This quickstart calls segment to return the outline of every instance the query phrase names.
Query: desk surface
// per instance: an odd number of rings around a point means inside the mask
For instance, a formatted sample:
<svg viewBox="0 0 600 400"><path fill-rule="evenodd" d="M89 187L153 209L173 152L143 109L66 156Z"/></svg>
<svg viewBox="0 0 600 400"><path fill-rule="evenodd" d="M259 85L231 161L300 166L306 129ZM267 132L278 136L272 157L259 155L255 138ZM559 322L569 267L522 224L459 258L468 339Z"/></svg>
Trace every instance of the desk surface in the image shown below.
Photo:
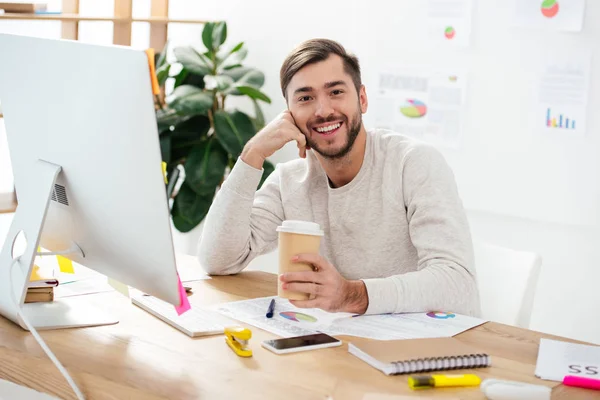
<svg viewBox="0 0 600 400"><path fill-rule="evenodd" d="M252 326L253 336L250 343L255 355L247 359L236 356L225 343L222 335L192 339L130 303L128 299L115 292L81 296L79 300L99 303L120 317L120 323L110 326L41 332L43 338L72 375L86 396L91 399L155 399L162 398L185 399L329 399L360 400L367 392L445 398L484 399L478 388L460 389L440 389L416 393L407 388L406 376L388 377L347 352L347 336L342 347L285 355L276 355L262 348L259 342L275 336ZM553 399L591 399L596 393L580 389L568 388L553 382L537 380L534 375L539 338L552 336L491 322L456 336L461 340L476 346L492 355L494 367L474 372L484 378L493 377L542 384L553 387ZM68 385L29 333L0 317L0 377L61 398L75 398ZM274 295L276 291L276 275L251 271L235 275L190 283L195 292L189 299L193 306ZM193 257L184 258L185 262L195 263ZM365 340L352 338L355 343Z"/></svg>
<svg viewBox="0 0 600 400"><path fill-rule="evenodd" d="M17 206L17 204L15 200L15 196L13 192L9 192L11 193L0 193L0 213L11 213L15 211Z"/></svg>

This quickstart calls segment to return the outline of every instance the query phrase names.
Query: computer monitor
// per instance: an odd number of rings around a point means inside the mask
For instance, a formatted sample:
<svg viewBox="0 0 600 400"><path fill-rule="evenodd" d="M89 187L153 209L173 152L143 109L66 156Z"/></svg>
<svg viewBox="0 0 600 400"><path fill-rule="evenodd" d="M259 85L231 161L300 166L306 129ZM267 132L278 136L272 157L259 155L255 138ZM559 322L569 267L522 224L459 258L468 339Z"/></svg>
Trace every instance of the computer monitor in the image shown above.
<svg viewBox="0 0 600 400"><path fill-rule="evenodd" d="M86 44L82 42L0 34L0 95L19 205L0 255L0 313L26 329L17 311L19 307L34 327L41 329L98 325L118 322L103 310L95 308L82 296L45 303L23 303L38 245L53 252L67 251L64 257L175 305L180 303L179 285L172 239L169 209L161 163L161 155L148 62L145 52L122 46ZM13 242L22 230L28 245L19 259L12 254Z"/></svg>

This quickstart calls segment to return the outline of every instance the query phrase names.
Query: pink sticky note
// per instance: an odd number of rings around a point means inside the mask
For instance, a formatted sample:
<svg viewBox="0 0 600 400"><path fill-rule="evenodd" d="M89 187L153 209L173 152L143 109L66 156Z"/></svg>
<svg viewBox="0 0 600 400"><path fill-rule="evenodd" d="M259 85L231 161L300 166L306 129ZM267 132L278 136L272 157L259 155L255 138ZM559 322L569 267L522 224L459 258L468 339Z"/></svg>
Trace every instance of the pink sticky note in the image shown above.
<svg viewBox="0 0 600 400"><path fill-rule="evenodd" d="M177 314L181 315L192 308L187 297L187 294L184 287L183 286L179 277L178 278L179 291L180 301L180 305L175 307Z"/></svg>

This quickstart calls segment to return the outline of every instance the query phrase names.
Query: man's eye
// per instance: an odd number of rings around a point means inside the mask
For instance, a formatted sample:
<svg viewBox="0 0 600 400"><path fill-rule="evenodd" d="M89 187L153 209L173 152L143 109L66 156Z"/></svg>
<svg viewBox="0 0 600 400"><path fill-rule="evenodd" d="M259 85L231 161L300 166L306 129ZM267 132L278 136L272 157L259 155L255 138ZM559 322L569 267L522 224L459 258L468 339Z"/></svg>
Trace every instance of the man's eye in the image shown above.
<svg viewBox="0 0 600 400"><path fill-rule="evenodd" d="M333 90L332 93L334 95L339 95L343 93L343 90L337 89L335 90Z"/></svg>
<svg viewBox="0 0 600 400"><path fill-rule="evenodd" d="M310 100L310 96L303 96L298 99L301 102L305 102Z"/></svg>

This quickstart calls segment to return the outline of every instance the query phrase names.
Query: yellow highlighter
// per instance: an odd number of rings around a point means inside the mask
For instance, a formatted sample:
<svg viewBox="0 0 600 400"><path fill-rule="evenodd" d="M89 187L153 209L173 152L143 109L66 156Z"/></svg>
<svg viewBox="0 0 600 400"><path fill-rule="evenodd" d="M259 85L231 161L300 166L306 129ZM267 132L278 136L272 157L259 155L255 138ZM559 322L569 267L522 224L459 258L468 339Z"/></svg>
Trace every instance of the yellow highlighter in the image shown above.
<svg viewBox="0 0 600 400"><path fill-rule="evenodd" d="M478 376L473 374L451 375L432 374L432 375L413 376L408 378L408 383L410 388L415 390L428 388L447 387L455 387L480 386L481 380Z"/></svg>

